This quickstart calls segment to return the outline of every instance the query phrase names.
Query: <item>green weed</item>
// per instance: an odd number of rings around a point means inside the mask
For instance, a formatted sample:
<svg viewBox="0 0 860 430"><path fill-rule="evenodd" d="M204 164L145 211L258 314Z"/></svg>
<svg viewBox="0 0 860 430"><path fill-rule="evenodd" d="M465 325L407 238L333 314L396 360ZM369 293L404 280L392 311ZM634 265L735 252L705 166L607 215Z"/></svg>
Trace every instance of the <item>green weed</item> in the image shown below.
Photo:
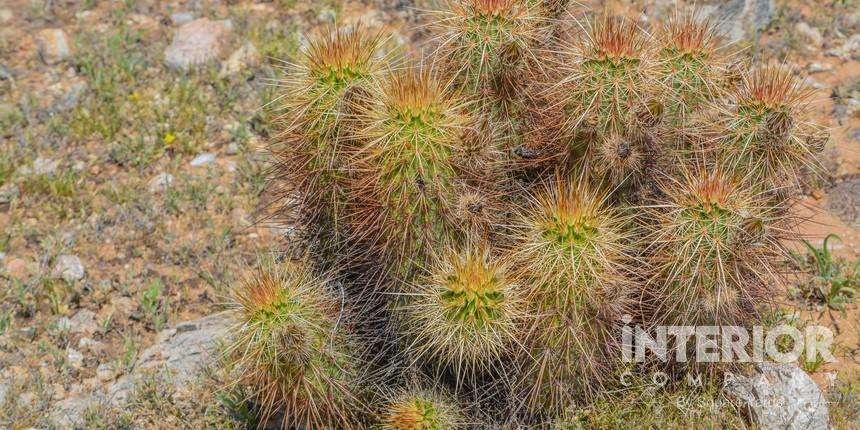
<svg viewBox="0 0 860 430"><path fill-rule="evenodd" d="M829 243L831 239L841 240L834 234L830 234L824 240L820 249L805 240L803 242L808 252L804 255L792 252L793 261L799 269L811 275L810 279L800 283L794 292L796 296L813 303L826 305L830 309L838 311L845 315L845 306L853 301L860 285L860 261L849 263L842 259L836 258L831 254Z"/></svg>

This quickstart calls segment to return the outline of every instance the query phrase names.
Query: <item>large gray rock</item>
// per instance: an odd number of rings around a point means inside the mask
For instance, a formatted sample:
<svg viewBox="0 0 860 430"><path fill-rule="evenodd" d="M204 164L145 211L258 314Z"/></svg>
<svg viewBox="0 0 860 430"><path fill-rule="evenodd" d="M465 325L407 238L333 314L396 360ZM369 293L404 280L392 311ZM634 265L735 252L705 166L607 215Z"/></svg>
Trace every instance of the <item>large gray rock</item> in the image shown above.
<svg viewBox="0 0 860 430"><path fill-rule="evenodd" d="M232 25L230 20L212 21L206 18L200 18L181 25L174 34L172 44L165 50L165 61L168 66L177 69L189 69L206 63L214 59L218 58L232 30Z"/></svg>
<svg viewBox="0 0 860 430"><path fill-rule="evenodd" d="M202 370L214 363L218 355L217 351L219 343L228 331L230 320L223 315L218 314L183 323L159 333L154 344L142 352L136 361L131 372L122 376L102 391L76 393L55 404L50 413L51 420L62 428L83 428L85 412L88 408L98 404L121 406L133 391L137 382L146 375L157 373L166 375L173 384L177 394L184 394L201 375Z"/></svg>
<svg viewBox="0 0 860 430"><path fill-rule="evenodd" d="M749 415L754 424L764 430L785 430L802 429L806 430L827 429L829 413L826 398L814 381L798 366L791 364L756 363L757 373L748 377L735 376L726 382L725 392L738 403Z"/></svg>
<svg viewBox="0 0 860 430"><path fill-rule="evenodd" d="M710 17L729 40L736 42L754 37L769 24L775 11L775 0L729 0L701 7L701 15Z"/></svg>

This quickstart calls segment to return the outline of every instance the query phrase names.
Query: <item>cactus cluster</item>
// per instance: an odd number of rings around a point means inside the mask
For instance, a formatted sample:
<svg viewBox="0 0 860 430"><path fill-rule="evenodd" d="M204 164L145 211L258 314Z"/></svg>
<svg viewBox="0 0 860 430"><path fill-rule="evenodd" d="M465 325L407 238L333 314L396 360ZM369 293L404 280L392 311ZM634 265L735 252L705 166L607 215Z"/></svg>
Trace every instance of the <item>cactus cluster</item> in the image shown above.
<svg viewBox="0 0 860 430"><path fill-rule="evenodd" d="M284 197L275 214L302 225L308 252L301 264L287 263L263 271L236 290L237 337L230 351L243 385L249 387L267 415L282 411L284 428L346 428L433 429L470 427L490 418L497 423L541 426L609 391L621 366L620 327L626 316L643 325L755 324L779 283L777 265L801 175L816 168L815 154L828 142L826 130L808 119L809 93L791 71L779 64L749 65L726 45L714 25L690 12L678 12L664 24L647 25L604 13L576 15L566 0L453 0L433 17L436 25L427 57L400 59L385 51L384 36L360 25L327 30L308 41L283 83L283 96L272 104L279 112L272 147L274 166L269 189ZM331 288L332 270L343 288Z"/></svg>

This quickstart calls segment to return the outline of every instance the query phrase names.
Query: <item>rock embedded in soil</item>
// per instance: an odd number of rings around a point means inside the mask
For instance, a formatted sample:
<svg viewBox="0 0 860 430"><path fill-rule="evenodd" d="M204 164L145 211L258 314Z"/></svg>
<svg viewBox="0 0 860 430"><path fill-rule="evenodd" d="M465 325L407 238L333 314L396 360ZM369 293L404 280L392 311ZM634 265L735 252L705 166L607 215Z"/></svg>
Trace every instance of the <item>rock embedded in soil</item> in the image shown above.
<svg viewBox="0 0 860 430"><path fill-rule="evenodd" d="M813 62L808 65L806 69L809 73L813 73L828 72L833 70L833 68L830 64L818 62Z"/></svg>
<svg viewBox="0 0 860 430"><path fill-rule="evenodd" d="M823 430L828 428L829 413L826 398L814 381L801 369L793 364L757 363L755 375L747 376L734 376L727 381L725 388L727 395L738 403L742 410L748 413L754 425L763 430L801 430Z"/></svg>
<svg viewBox="0 0 860 430"><path fill-rule="evenodd" d="M151 179L148 184L148 188L150 192L155 193L161 192L165 191L171 187L174 181L173 175L166 173L160 173Z"/></svg>
<svg viewBox="0 0 860 430"><path fill-rule="evenodd" d="M830 50L825 54L843 59L853 58L856 56L860 56L860 34L854 34L839 47Z"/></svg>
<svg viewBox="0 0 860 430"><path fill-rule="evenodd" d="M836 184L834 188L830 190L826 205L827 210L834 214L847 224L860 228L860 178L851 178Z"/></svg>
<svg viewBox="0 0 860 430"><path fill-rule="evenodd" d="M69 321L70 325L69 329L70 333L91 335L99 330L99 325L97 322L95 313L84 308L74 315Z"/></svg>
<svg viewBox="0 0 860 430"><path fill-rule="evenodd" d="M799 34L801 38L811 46L815 48L820 48L823 44L823 37L818 29L810 26L808 23L801 21L795 25L795 31Z"/></svg>
<svg viewBox="0 0 860 430"><path fill-rule="evenodd" d="M4 9L0 9L0 24L5 24L11 21L14 17L14 16L13 12L9 9L3 8Z"/></svg>
<svg viewBox="0 0 860 430"><path fill-rule="evenodd" d="M39 157L34 160L32 165L28 167L23 167L19 169L17 173L22 176L37 175L54 175L57 171L59 167L59 160L54 160L42 157Z"/></svg>
<svg viewBox="0 0 860 430"><path fill-rule="evenodd" d="M24 260L19 258L11 258L6 262L5 267L5 271L7 275L13 278L21 279L25 277L30 272L28 263Z"/></svg>
<svg viewBox="0 0 860 430"><path fill-rule="evenodd" d="M758 33L768 26L775 11L775 0L730 0L709 5L704 5L700 8L702 16L709 16L711 20L718 24L719 28L729 40L736 42L746 39Z"/></svg>
<svg viewBox="0 0 860 430"><path fill-rule="evenodd" d="M181 25L189 22L195 19L192 13L186 12L176 12L172 14L171 13L170 18L171 22L175 25Z"/></svg>
<svg viewBox="0 0 860 430"><path fill-rule="evenodd" d="M77 106L81 99L88 89L88 84L83 78L74 78L69 80L64 79L57 83L48 87L47 91L53 96L54 100L50 109L52 113L55 113L69 110Z"/></svg>
<svg viewBox="0 0 860 430"><path fill-rule="evenodd" d="M20 190L16 184L10 184L6 184L0 187L0 205L7 204L11 203L14 200L20 195Z"/></svg>
<svg viewBox="0 0 860 430"><path fill-rule="evenodd" d="M79 369L83 366L84 357L81 352L73 348L69 348L66 354L66 358L67 362L72 368Z"/></svg>
<svg viewBox="0 0 860 430"><path fill-rule="evenodd" d="M219 72L219 77L223 78L235 75L245 69L255 67L260 64L260 56L257 50L253 44L249 42L246 42L238 49L230 55L230 57L221 64L221 69Z"/></svg>
<svg viewBox="0 0 860 430"><path fill-rule="evenodd" d="M43 61L50 65L58 63L71 57L72 53L72 46L68 36L63 29L42 29L36 36L36 40L39 54Z"/></svg>
<svg viewBox="0 0 860 430"><path fill-rule="evenodd" d="M70 283L83 279L85 275L85 269L79 257L72 255L64 254L58 256L52 271L52 277L56 279L62 279Z"/></svg>
<svg viewBox="0 0 860 430"><path fill-rule="evenodd" d="M187 70L208 63L219 56L232 30L231 21L227 20L213 21L206 18L200 18L181 25L174 34L172 43L165 51L165 62L170 68Z"/></svg>
<svg viewBox="0 0 860 430"><path fill-rule="evenodd" d="M143 378L156 372L168 375L175 389L175 395L182 395L200 379L203 371L214 363L218 356L218 346L228 333L231 320L223 315L216 314L192 321L181 323L158 334L155 343L141 353L132 370L104 388L93 392L78 392L57 403L51 408L50 417L61 428L82 428L86 410L94 405L105 404L120 406L129 398L135 388L135 384ZM96 372L98 380L109 381L116 377L107 366L99 366Z"/></svg>
<svg viewBox="0 0 860 430"><path fill-rule="evenodd" d="M189 165L192 167L198 167L206 165L211 163L215 161L216 157L215 153L203 153L198 155L190 161Z"/></svg>

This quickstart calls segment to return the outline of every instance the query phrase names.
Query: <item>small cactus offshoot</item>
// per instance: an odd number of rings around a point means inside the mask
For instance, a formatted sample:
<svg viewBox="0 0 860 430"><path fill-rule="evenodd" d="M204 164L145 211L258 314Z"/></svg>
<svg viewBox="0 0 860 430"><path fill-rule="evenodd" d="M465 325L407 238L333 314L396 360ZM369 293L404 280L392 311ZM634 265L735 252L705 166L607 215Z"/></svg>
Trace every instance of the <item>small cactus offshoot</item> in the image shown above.
<svg viewBox="0 0 860 430"><path fill-rule="evenodd" d="M381 430L436 430L464 428L465 424L459 408L454 400L442 394L427 390L411 389L404 391L397 395L380 408L379 417L381 424L377 427Z"/></svg>
<svg viewBox="0 0 860 430"><path fill-rule="evenodd" d="M482 366L489 366L510 355L517 337L518 320L522 318L522 303L519 287L513 284L504 264L486 248L470 247L462 251L446 250L420 281L403 311L406 315L405 330L408 336L406 341L414 355L433 357L459 371L480 372Z"/></svg>
<svg viewBox="0 0 860 430"><path fill-rule="evenodd" d="M727 167L742 174L750 174L755 181L765 187L793 185L802 168L808 167L817 172L814 154L822 150L827 138L822 128L808 122L807 109L811 92L787 67L779 65L767 65L753 69L749 74L743 75L741 82L730 95L730 105L720 118L718 149L727 163Z"/></svg>
<svg viewBox="0 0 860 430"><path fill-rule="evenodd" d="M514 397L522 399L526 410L555 413L562 411L600 387L618 361L617 346L612 339L621 317L632 310L629 287L633 257L629 242L633 237L627 230L627 219L609 206L605 192L592 190L583 179L569 179L559 174L542 194L532 198L534 202L514 228L518 239L512 245L512 260L517 262L520 281L527 289L530 319L523 340L526 352L520 361L520 373L515 385ZM576 383L583 380L591 381L587 384Z"/></svg>
<svg viewBox="0 0 860 430"><path fill-rule="evenodd" d="M657 318L677 323L691 324L744 325L756 320L761 306L770 302L769 297L778 281L774 266L775 258L781 249L778 231L783 221L777 209L769 204L764 193L757 193L744 186L743 178L717 166L701 167L684 170L681 179L664 179L662 189L668 196L668 201L652 209L655 221L648 239L654 273L652 293L656 295ZM673 297L670 302L664 297Z"/></svg>
<svg viewBox="0 0 860 430"><path fill-rule="evenodd" d="M328 234L338 235L348 197L345 187L350 176L350 155L356 144L350 131L362 102L371 97L365 94L375 89L384 62L379 57L383 39L378 32L370 32L360 25L348 28L331 29L313 37L301 51L294 72L278 85L286 92L273 102L276 109L277 142L272 152L275 159L275 175L287 202L298 200L301 215L312 228L317 224L326 229Z"/></svg>
<svg viewBox="0 0 860 430"><path fill-rule="evenodd" d="M413 261L426 261L433 244L446 242L455 232L451 217L457 173L455 162L462 149L459 138L470 121L465 109L465 102L459 98L451 82L430 66L418 66L391 74L381 89L381 97L371 105L365 123L358 136L366 143L357 157L358 168L366 173L353 184L358 201L353 209L354 232L378 251L391 257L394 274L404 277L413 272L410 267Z"/></svg>
<svg viewBox="0 0 860 430"><path fill-rule="evenodd" d="M232 331L235 337L228 350L234 366L238 372L238 381L249 387L253 398L260 406L263 421L283 410L289 411L283 420L283 428L350 428L356 426L362 403L357 394L358 370L348 340L342 331L340 302L332 296L326 279L313 275L307 268L297 264L279 266L269 262L266 267L249 277L233 291L234 313L237 324Z"/></svg>

